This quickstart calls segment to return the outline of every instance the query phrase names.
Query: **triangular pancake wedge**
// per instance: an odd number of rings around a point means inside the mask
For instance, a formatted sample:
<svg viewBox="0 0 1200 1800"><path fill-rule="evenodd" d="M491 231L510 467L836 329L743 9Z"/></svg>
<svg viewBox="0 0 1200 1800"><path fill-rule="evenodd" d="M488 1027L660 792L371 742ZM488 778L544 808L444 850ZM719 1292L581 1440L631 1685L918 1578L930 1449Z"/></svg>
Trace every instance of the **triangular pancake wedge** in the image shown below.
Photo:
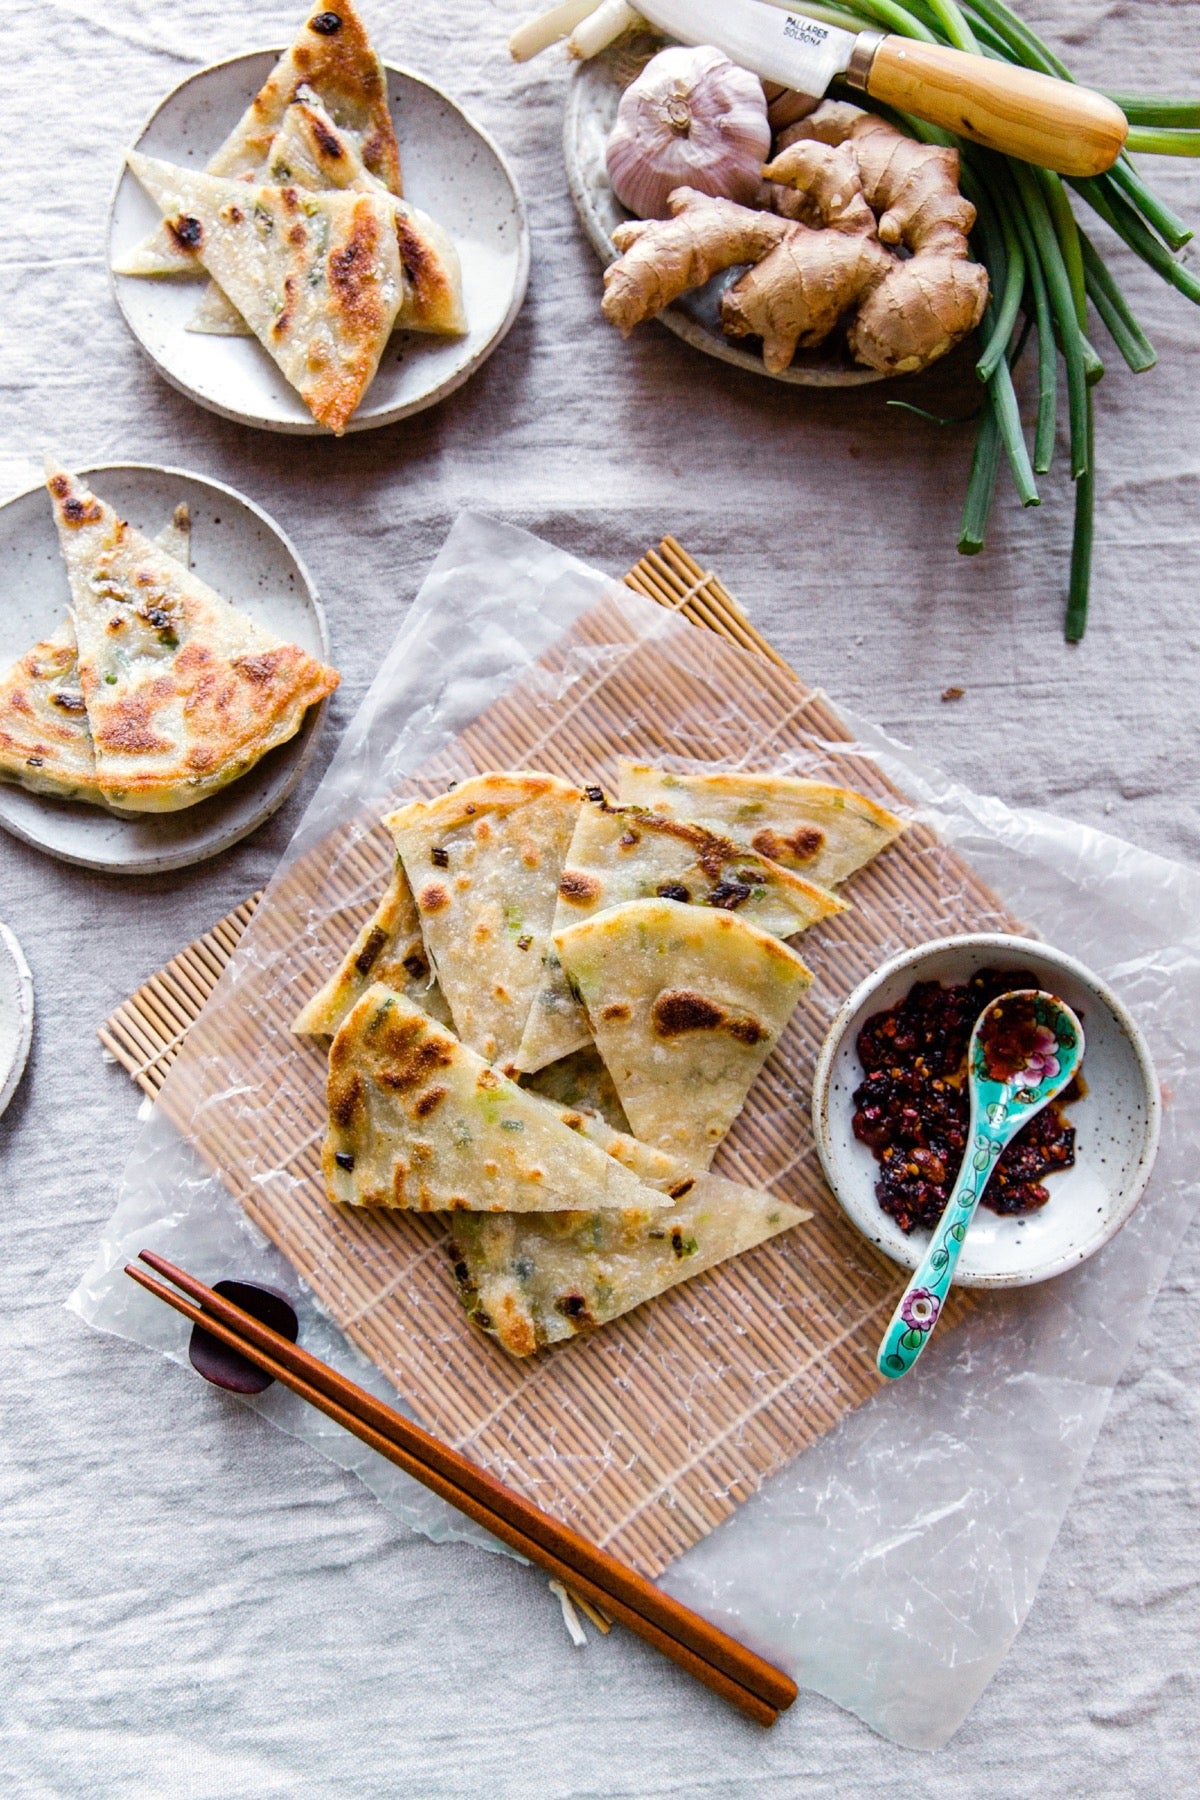
<svg viewBox="0 0 1200 1800"><path fill-rule="evenodd" d="M394 328L459 337L466 329L460 259L449 234L427 214L403 200L391 201L404 279L404 296ZM383 194L388 190L366 170L349 136L339 131L322 105L304 88L288 107L261 177L265 184L284 186L290 184L315 192L346 189ZM187 328L215 335L254 335L216 283L210 284Z"/></svg>
<svg viewBox="0 0 1200 1800"><path fill-rule="evenodd" d="M69 614L50 637L37 644L0 677L0 777L37 792L98 805L106 804L97 773L95 754L81 687L74 625ZM171 523L157 536L156 543L185 567L189 566L191 521L187 503L176 506Z"/></svg>
<svg viewBox="0 0 1200 1800"><path fill-rule="evenodd" d="M555 776L536 772L492 772L469 778L435 801L411 803L386 818L417 902L424 940L460 1037L489 1061L508 1069L516 1055L535 994L541 986L558 882L582 800L581 791Z"/></svg>
<svg viewBox="0 0 1200 1800"><path fill-rule="evenodd" d="M591 1028L636 1137L684 1159L692 1168L705 1168L743 1105L747 1092L812 978L804 963L788 946L734 914L666 899L632 901L582 922L555 936L555 943L569 979L587 1011Z"/></svg>
<svg viewBox="0 0 1200 1800"><path fill-rule="evenodd" d="M329 1198L342 1203L421 1210L547 1211L573 1207L667 1207L669 1199L646 1187L621 1162L564 1122L547 1102L517 1087L409 1000L374 983L347 1014L331 1045L328 1082L329 1126L321 1161Z"/></svg>
<svg viewBox="0 0 1200 1800"><path fill-rule="evenodd" d="M84 700L80 688L74 628L68 616L50 637L34 646L0 677L0 777L38 793L104 805Z"/></svg>
<svg viewBox="0 0 1200 1800"><path fill-rule="evenodd" d="M620 763L619 801L704 823L824 887L836 887L896 839L905 830L905 822L855 790L789 776L719 771L700 774L677 774L633 761Z"/></svg>
<svg viewBox="0 0 1200 1800"><path fill-rule="evenodd" d="M71 589L80 683L95 751L98 782L106 803L126 811L171 811L190 806L237 778L300 728L306 710L334 690L338 675L295 644L286 644L236 609L149 539L125 523L81 481L49 463L48 482Z"/></svg>
<svg viewBox="0 0 1200 1800"><path fill-rule="evenodd" d="M291 47L285 52L233 130L208 163L205 173L223 177L261 180L274 139L291 102L302 87L314 93L353 146L367 171L397 195L402 192L399 153L388 105L386 73L350 0L342 0L333 9L315 5ZM123 275L158 276L195 271L196 259L187 246L162 226L114 271Z"/></svg>
<svg viewBox="0 0 1200 1800"><path fill-rule="evenodd" d="M320 423L340 436L373 379L403 298L403 278L390 197L339 191L316 194L294 187L255 186L189 171L130 152L128 164L163 213L169 228L193 244L201 261Z"/></svg>
<svg viewBox="0 0 1200 1800"><path fill-rule="evenodd" d="M696 1176L669 1211L621 1210L496 1215L456 1214L451 1222L450 1252L460 1296L469 1316L513 1355L524 1356L607 1322L680 1283L809 1219L811 1215L765 1192L745 1188L708 1172Z"/></svg>
<svg viewBox="0 0 1200 1800"><path fill-rule="evenodd" d="M415 902L398 855L394 857L390 881L372 917L362 926L338 968L310 999L290 1027L298 1035L333 1035L352 1006L374 982L404 994L442 1023L449 1023L449 1015L424 948Z"/></svg>
<svg viewBox="0 0 1200 1800"><path fill-rule="evenodd" d="M553 930L562 931L581 919L631 900L658 896L732 912L776 936L789 937L846 907L826 890L708 828L641 807L615 807L591 798L582 807L560 881ZM554 952L550 951L543 988L532 1009L515 1064L529 1073L589 1042L588 1020L572 994Z"/></svg>

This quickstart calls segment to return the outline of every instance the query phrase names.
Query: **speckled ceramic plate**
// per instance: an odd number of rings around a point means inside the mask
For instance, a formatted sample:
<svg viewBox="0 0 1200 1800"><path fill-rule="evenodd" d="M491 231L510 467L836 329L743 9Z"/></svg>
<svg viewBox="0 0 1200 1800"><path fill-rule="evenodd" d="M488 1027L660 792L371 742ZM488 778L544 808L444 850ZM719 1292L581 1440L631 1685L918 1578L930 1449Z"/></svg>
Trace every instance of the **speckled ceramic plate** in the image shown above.
<svg viewBox="0 0 1200 1800"><path fill-rule="evenodd" d="M327 661L329 646L324 614L308 572L286 536L264 511L226 485L185 471L139 464L114 464L78 471L129 521L153 537L167 525L177 504L187 501L192 515L192 563L195 573L265 627ZM270 752L243 777L196 806L174 813L125 818L86 804L51 798L0 782L0 827L61 860L114 873L149 874L183 867L213 856L244 837L277 810L295 786L314 749L326 707L311 708L296 738ZM0 506L0 668L5 668L56 627L69 605L69 587L48 495L40 484Z"/></svg>
<svg viewBox="0 0 1200 1800"><path fill-rule="evenodd" d="M401 153L406 196L450 231L461 257L468 333L454 341L405 331L393 334L371 387L347 427L349 433L387 425L434 404L459 387L483 364L506 336L524 300L529 271L529 238L523 203L512 173L494 142L440 91L410 72L385 64ZM209 410L246 424L289 434L326 435L257 341L188 332L204 283L191 278L112 278L117 305L136 339L168 382ZM205 68L176 87L152 115L133 147L153 156L201 171L271 71L281 51L263 50ZM118 179L109 216L108 263L131 251L159 221L158 210L126 168Z"/></svg>
<svg viewBox="0 0 1200 1800"><path fill-rule="evenodd" d="M34 1001L32 977L18 940L7 926L0 922L0 1115L4 1112L17 1088L25 1066L32 1038Z"/></svg>
<svg viewBox="0 0 1200 1800"><path fill-rule="evenodd" d="M926 1231L905 1235L879 1205L874 1194L878 1166L869 1148L853 1137L853 1094L863 1077L855 1042L865 1019L898 1003L917 981L964 982L983 967L1032 971L1041 987L1065 1001L1082 1020L1086 1045L1082 1071L1087 1091L1066 1113L1076 1132L1074 1167L1047 1177L1048 1202L1038 1211L1006 1218L981 1205L969 1228L954 1280L967 1287L1007 1287L1040 1282L1076 1266L1099 1250L1125 1223L1146 1188L1157 1148L1161 1110L1159 1087L1146 1044L1135 1022L1107 986L1075 959L1040 942L1006 935L978 934L936 941L894 957L850 995L830 1028L814 1074L813 1113L817 1145L826 1177L848 1216L868 1238L904 1268L915 1269L929 1242Z"/></svg>
<svg viewBox="0 0 1200 1800"><path fill-rule="evenodd" d="M570 192L591 243L605 267L617 257L611 234L617 225L631 218L612 192L606 169L605 150L622 93L650 59L668 40L657 34L645 32L623 38L600 55L578 65L569 90L564 128L564 156ZM724 288L742 272L735 269L718 275L704 287L686 295L658 315L658 320L687 343L711 356L770 379L808 387L841 387L863 385L887 379L884 374L829 355L824 349L798 353L790 367L774 375L766 369L760 351L743 347L723 335L719 322L719 307Z"/></svg>

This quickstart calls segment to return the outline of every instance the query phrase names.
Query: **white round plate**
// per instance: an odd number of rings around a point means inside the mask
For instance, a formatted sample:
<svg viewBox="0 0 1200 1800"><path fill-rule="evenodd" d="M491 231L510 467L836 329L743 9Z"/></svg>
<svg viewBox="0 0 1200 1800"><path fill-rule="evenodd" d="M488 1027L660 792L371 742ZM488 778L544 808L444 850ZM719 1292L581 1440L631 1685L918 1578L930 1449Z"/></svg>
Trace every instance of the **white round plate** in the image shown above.
<svg viewBox="0 0 1200 1800"><path fill-rule="evenodd" d="M496 144L443 93L412 73L385 64L401 155L405 196L449 230L461 257L468 333L454 340L407 332L394 333L371 385L346 429L350 432L385 426L434 404L463 384L500 344L517 316L526 291L530 252L524 205L515 180ZM112 277L116 301L131 332L168 382L212 412L249 425L289 434L326 435L256 339L203 335L186 330L205 287L200 279ZM282 52L266 49L210 66L181 82L152 114L134 146L140 152L202 171L265 80ZM159 212L126 167L118 180L110 210L108 242L109 265L140 243L159 221Z"/></svg>
<svg viewBox="0 0 1200 1800"><path fill-rule="evenodd" d="M192 564L199 577L265 627L324 661L330 660L326 620L312 580L288 538L264 511L223 483L180 470L140 464L112 464L79 471L126 520L154 537L169 523L175 507L186 500L192 515ZM0 827L64 861L114 873L149 874L180 868L211 857L246 836L274 812L293 790L314 749L325 710L324 703L309 710L299 733L227 788L181 812L127 817L0 783ZM41 484L0 506L0 668L5 669L57 626L69 606L70 594L48 493Z"/></svg>
<svg viewBox="0 0 1200 1800"><path fill-rule="evenodd" d="M34 1001L32 977L18 941L10 929L0 922L0 1115L4 1112L16 1089L23 1073L32 1038Z"/></svg>
<svg viewBox="0 0 1200 1800"><path fill-rule="evenodd" d="M564 127L564 154L569 190L587 234L602 263L607 266L618 256L611 235L615 228L632 217L614 196L606 170L605 152L622 93L650 59L670 41L657 33L642 32L619 40L600 55L578 64L569 90ZM723 334L719 321L719 305L724 288L743 271L736 269L719 274L702 288L686 294L657 316L659 321L687 343L713 357L768 378L795 385L814 387L863 386L889 377L832 355L824 348L799 352L790 366L777 374L766 369L760 351L743 348Z"/></svg>
<svg viewBox="0 0 1200 1800"><path fill-rule="evenodd" d="M1158 1081L1141 1032L1115 995L1078 961L1042 943L1006 935L981 934L935 941L894 957L850 995L833 1022L817 1062L813 1094L814 1128L825 1175L844 1210L862 1233L902 1267L915 1269L929 1242L928 1232L905 1233L880 1207L874 1192L879 1167L869 1148L853 1137L853 1095L864 1076L855 1045L859 1029L871 1015L896 1005L917 981L964 982L983 967L1032 971L1040 987L1065 1001L1081 1019L1085 1037L1084 1096L1070 1104L1067 1118L1076 1130L1075 1165L1046 1179L1050 1200L1034 1213L1004 1217L981 1205L964 1244L954 1280L969 1287L1010 1287L1043 1281L1083 1262L1112 1237L1130 1216L1148 1182L1157 1146L1161 1107Z"/></svg>

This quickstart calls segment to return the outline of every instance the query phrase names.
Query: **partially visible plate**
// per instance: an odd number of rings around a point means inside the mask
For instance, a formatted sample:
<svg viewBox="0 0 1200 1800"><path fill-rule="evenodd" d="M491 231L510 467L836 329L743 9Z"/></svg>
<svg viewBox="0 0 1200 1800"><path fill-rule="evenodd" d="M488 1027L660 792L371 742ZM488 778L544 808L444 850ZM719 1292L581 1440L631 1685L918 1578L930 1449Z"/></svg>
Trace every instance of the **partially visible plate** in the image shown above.
<svg viewBox="0 0 1200 1800"><path fill-rule="evenodd" d="M153 537L169 523L175 506L186 501L192 514L192 565L202 579L266 628L328 662L329 644L325 617L312 580L289 539L263 510L225 484L180 470L140 464L112 464L78 471L130 522ZM183 812L120 817L97 807L39 795L0 781L0 827L66 862L115 873L148 874L184 867L214 855L246 836L278 809L294 788L314 750L325 710L324 703L309 710L299 733L227 788ZM41 484L0 506L0 668L5 669L57 626L69 606L70 594L49 497Z"/></svg>
<svg viewBox="0 0 1200 1800"><path fill-rule="evenodd" d="M463 384L490 356L510 330L523 301L528 281L530 246L524 205L513 174L493 140L435 86L388 63L389 101L398 133L406 197L448 229L460 253L469 331L459 340L401 331L393 335L362 403L347 425L348 433L387 425L434 404ZM186 330L205 285L194 278L112 278L117 304L134 337L169 383L212 412L245 424L289 434L326 435L256 339L202 335ZM210 66L185 79L166 97L144 126L133 148L185 167L202 171L274 67L281 51L265 49ZM159 223L159 212L127 168L122 169L111 204L108 235L109 265L134 248Z"/></svg>
<svg viewBox="0 0 1200 1800"><path fill-rule="evenodd" d="M668 40L655 33L644 32L622 38L598 56L578 64L569 90L564 127L564 158L570 192L592 246L606 267L617 256L611 233L631 216L614 196L606 170L605 151L623 91ZM889 378L881 372L855 365L846 357L839 358L824 348L799 352L789 368L774 374L766 369L760 351L743 348L725 336L719 325L719 305L724 288L742 272L738 268L718 275L702 288L687 294L657 316L659 321L687 343L713 357L776 381L810 387L844 387L864 385Z"/></svg>
<svg viewBox="0 0 1200 1800"><path fill-rule="evenodd" d="M15 1092L24 1070L32 1038L34 1001L32 977L18 940L8 927L0 922L0 1115L4 1112Z"/></svg>

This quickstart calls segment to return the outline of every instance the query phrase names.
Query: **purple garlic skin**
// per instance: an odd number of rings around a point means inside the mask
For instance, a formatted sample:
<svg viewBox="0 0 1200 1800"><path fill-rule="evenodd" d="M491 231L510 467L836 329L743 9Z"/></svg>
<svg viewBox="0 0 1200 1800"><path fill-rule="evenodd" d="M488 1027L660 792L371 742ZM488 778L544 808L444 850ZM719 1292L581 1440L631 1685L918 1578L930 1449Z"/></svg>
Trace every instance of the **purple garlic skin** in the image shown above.
<svg viewBox="0 0 1200 1800"><path fill-rule="evenodd" d="M771 137L764 94L758 77L738 67L712 46L668 48L654 57L622 96L605 157L614 194L629 211L644 219L669 217L668 195L680 186L751 205L759 193L762 165L770 150Z"/></svg>

